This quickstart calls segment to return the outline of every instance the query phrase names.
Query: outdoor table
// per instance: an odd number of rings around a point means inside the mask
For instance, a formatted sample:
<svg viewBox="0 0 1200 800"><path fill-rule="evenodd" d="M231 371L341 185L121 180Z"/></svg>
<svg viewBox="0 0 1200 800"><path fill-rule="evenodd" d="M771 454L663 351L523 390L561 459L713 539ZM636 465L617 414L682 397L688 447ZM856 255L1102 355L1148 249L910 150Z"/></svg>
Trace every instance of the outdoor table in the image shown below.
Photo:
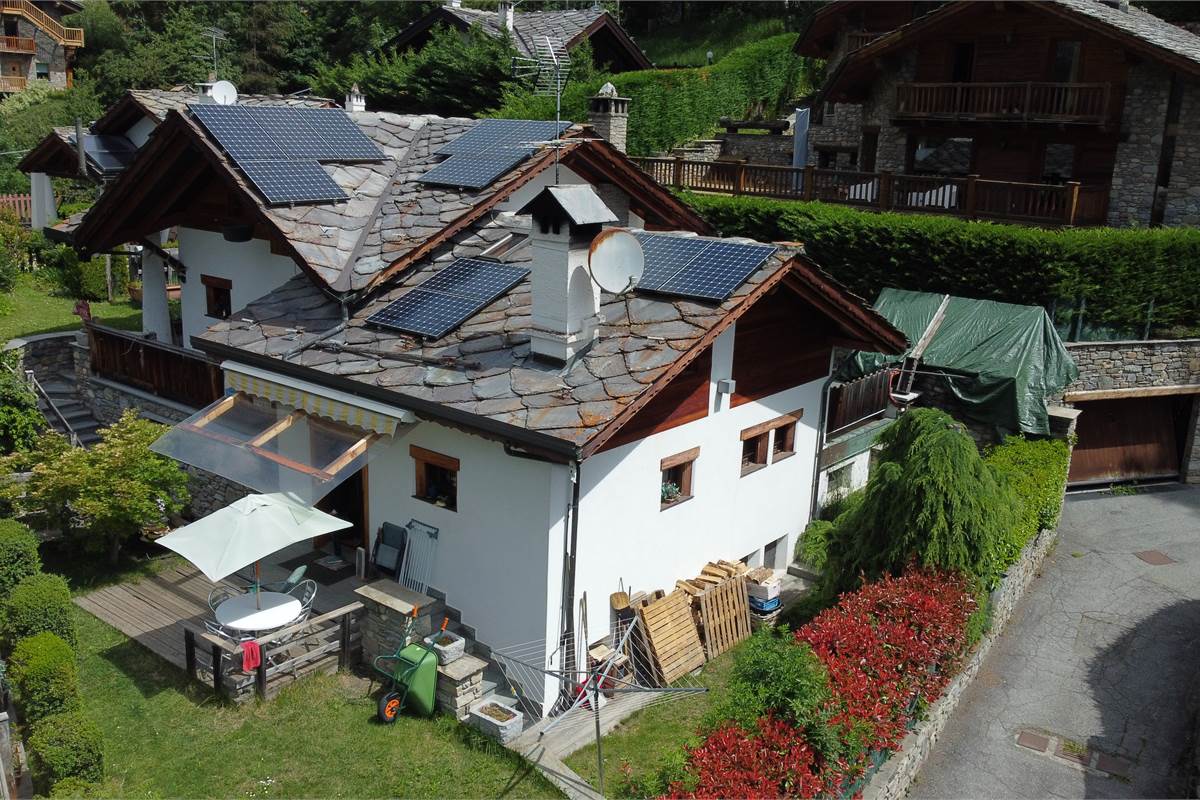
<svg viewBox="0 0 1200 800"><path fill-rule="evenodd" d="M255 593L250 593L234 596L221 603L214 611L217 622L224 627L241 631L268 631L284 627L299 616L302 609L300 601L291 595L277 592L260 591L257 600Z"/></svg>

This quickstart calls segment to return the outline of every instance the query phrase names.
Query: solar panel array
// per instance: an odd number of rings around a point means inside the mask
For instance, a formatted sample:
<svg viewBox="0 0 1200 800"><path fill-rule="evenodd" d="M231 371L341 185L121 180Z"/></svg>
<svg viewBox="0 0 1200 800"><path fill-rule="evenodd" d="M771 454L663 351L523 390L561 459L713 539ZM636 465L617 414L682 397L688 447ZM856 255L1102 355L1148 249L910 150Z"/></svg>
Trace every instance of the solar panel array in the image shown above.
<svg viewBox="0 0 1200 800"><path fill-rule="evenodd" d="M327 109L207 104L191 104L187 107L271 204L330 202L349 199L318 164L323 161L348 162L384 160L384 154L353 122L341 109Z"/></svg>
<svg viewBox="0 0 1200 800"><path fill-rule="evenodd" d="M486 306L509 291L529 273L528 269L507 264L479 259L458 259L399 299L369 317L366 322L435 340L441 338Z"/></svg>
<svg viewBox="0 0 1200 800"><path fill-rule="evenodd" d="M774 245L752 244L717 240L654 234L643 232L635 234L642 246L645 259L645 269L636 289L643 291L717 301L723 301L755 271L777 249Z"/></svg>
<svg viewBox="0 0 1200 800"><path fill-rule="evenodd" d="M427 172L420 180L424 183L478 189L490 185L495 179L509 171L533 154L538 143L555 138L571 124L549 121L488 119L481 122L439 150L437 154L451 156Z"/></svg>
<svg viewBox="0 0 1200 800"><path fill-rule="evenodd" d="M86 158L102 176L107 177L120 173L132 160L138 150L130 140L121 135L102 135L84 134L84 147ZM75 147L75 139L73 135L69 138L71 144Z"/></svg>

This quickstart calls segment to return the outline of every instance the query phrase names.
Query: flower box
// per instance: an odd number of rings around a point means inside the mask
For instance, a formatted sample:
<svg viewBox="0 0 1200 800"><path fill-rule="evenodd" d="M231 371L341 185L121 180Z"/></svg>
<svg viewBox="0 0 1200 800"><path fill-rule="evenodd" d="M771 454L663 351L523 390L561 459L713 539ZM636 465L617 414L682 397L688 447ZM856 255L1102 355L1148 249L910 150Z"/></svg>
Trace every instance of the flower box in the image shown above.
<svg viewBox="0 0 1200 800"><path fill-rule="evenodd" d="M424 642L437 653L439 665L448 664L462 657L465 652L465 639L457 634L449 631L438 631L424 638Z"/></svg>
<svg viewBox="0 0 1200 800"><path fill-rule="evenodd" d="M508 743L523 731L523 716L521 712L514 708L492 699L487 699L472 708L469 717L469 724L502 743Z"/></svg>

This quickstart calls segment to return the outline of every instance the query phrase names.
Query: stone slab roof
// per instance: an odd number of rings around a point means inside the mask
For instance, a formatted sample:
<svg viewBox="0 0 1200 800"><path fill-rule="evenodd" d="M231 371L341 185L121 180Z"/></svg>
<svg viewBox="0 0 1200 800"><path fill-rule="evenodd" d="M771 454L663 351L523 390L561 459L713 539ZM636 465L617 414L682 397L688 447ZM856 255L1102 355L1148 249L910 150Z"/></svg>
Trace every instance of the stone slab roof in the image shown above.
<svg viewBox="0 0 1200 800"><path fill-rule="evenodd" d="M183 110L188 103L197 101L198 93L193 87L176 87L168 90L152 89L130 89L128 95L144 109L161 121L172 110ZM293 107L323 108L337 106L333 100L319 97L270 94L238 94L238 104L250 106L263 105Z"/></svg>
<svg viewBox="0 0 1200 800"><path fill-rule="evenodd" d="M340 306L301 275L207 330L199 339L278 359L302 347L289 361L320 372L343 377L395 394L397 404L411 398L549 436L582 447L745 299L757 286L785 268L797 251L781 248L722 304L647 295L601 296L604 323L599 341L566 371L530 358L529 332L531 296L528 278L441 339L429 341L365 324L368 317L436 274L455 258L477 255L493 242L528 223L528 218L503 215L462 235L451 250L421 264L398 283L351 313L346 332L320 342L319 337L342 320Z"/></svg>
<svg viewBox="0 0 1200 800"><path fill-rule="evenodd" d="M587 9L546 11L514 11L513 44L523 56L531 57L535 55L534 41L546 36L564 44L568 43L606 13L601 7ZM502 29L498 12L466 8L448 7L444 9L469 25L478 23L485 32L493 36L500 37Z"/></svg>
<svg viewBox="0 0 1200 800"><path fill-rule="evenodd" d="M1131 5L1125 10L1094 0L1048 0L1054 4L1099 21L1142 40L1151 45L1187 59L1200 66L1200 37L1178 26Z"/></svg>

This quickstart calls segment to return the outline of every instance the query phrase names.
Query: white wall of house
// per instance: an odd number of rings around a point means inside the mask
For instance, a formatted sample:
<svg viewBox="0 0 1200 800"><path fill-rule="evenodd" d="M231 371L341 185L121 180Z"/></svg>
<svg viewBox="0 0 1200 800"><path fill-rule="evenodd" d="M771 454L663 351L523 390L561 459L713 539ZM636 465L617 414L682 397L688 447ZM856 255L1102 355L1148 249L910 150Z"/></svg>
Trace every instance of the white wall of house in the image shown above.
<svg viewBox="0 0 1200 800"><path fill-rule="evenodd" d="M479 640L500 652L520 652L537 663L543 659L545 642L558 642L560 618L559 605L565 517L571 494L567 466L507 456L500 443L431 422L402 427L389 442L380 443L368 469L369 529L373 538L384 521L403 525L413 518L440 529L431 585L446 594L446 603L462 612L463 622L476 630ZM410 454L410 444L460 460L455 511L414 498L416 465ZM524 687L536 696L543 694L543 687ZM543 680L549 692L557 689Z"/></svg>
<svg viewBox="0 0 1200 800"><path fill-rule="evenodd" d="M181 227L178 232L179 258L188 270L181 292L184 346L191 347L191 338L219 320L207 315L206 296L202 275L231 280L232 309L235 315L249 303L263 296L297 274L299 269L291 258L270 253L270 242L257 239L239 243L225 241L220 233Z"/></svg>
<svg viewBox="0 0 1200 800"><path fill-rule="evenodd" d="M784 538L776 550L786 560L809 517L822 378L733 408L715 405L715 385L710 383L710 415L592 457L582 463L582 490L576 585L576 597L588 592L588 635L593 641L608 633L610 625L609 595L623 586L627 590L671 589L677 579L694 577L708 560L752 558L752 563L761 563L763 547ZM795 454L743 477L741 473L741 430L802 408L805 412L796 430ZM661 459L700 445L701 451L693 469L692 499L665 509L660 509ZM728 376L732 361L732 328L714 343L712 375L718 378Z"/></svg>
<svg viewBox="0 0 1200 800"><path fill-rule="evenodd" d="M149 117L144 117L126 130L125 135L137 148L141 148L148 140L151 134L156 129L156 122Z"/></svg>
<svg viewBox="0 0 1200 800"><path fill-rule="evenodd" d="M822 509L827 503L837 498L831 496L831 488L835 493L853 491L866 485L869 473L872 450L868 450L837 463L822 471L818 476L817 505ZM841 482L843 489L838 486Z"/></svg>

